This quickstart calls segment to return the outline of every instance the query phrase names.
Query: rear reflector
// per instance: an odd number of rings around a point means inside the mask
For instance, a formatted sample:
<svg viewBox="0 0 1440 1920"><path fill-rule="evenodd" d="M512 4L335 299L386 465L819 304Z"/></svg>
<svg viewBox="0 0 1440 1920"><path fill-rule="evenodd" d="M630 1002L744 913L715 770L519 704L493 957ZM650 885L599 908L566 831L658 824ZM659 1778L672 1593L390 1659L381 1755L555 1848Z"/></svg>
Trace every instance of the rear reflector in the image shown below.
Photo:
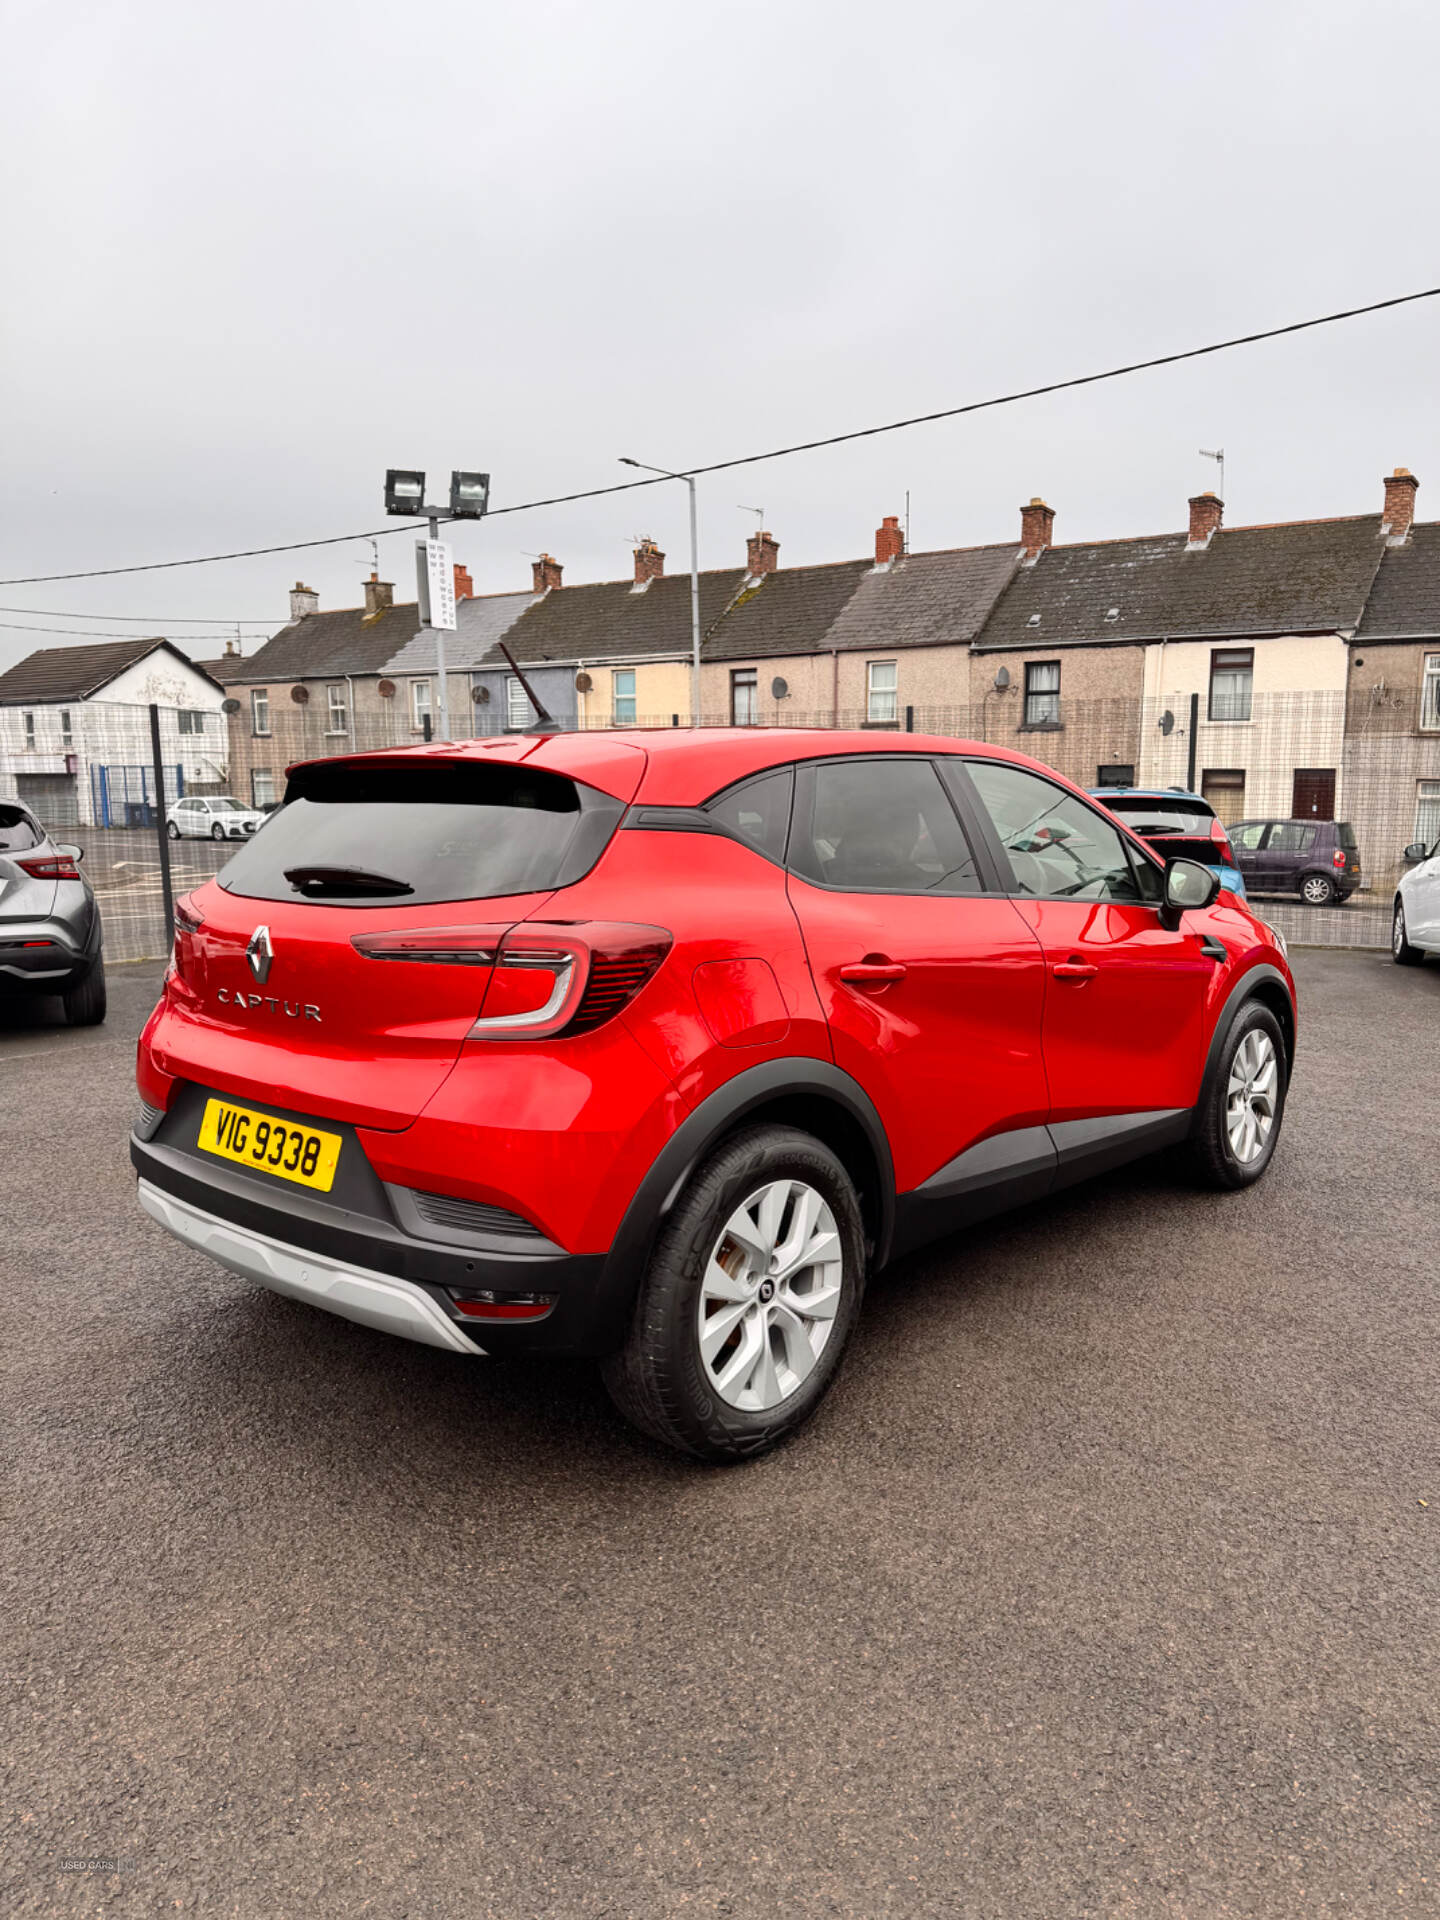
<svg viewBox="0 0 1440 1920"><path fill-rule="evenodd" d="M498 1321L534 1321L542 1319L552 1310L556 1296L546 1294L497 1292L484 1289L464 1289L448 1288L456 1312L468 1319Z"/></svg>
<svg viewBox="0 0 1440 1920"><path fill-rule="evenodd" d="M73 858L55 855L28 859L17 859L16 864L32 878L57 880L81 878Z"/></svg>

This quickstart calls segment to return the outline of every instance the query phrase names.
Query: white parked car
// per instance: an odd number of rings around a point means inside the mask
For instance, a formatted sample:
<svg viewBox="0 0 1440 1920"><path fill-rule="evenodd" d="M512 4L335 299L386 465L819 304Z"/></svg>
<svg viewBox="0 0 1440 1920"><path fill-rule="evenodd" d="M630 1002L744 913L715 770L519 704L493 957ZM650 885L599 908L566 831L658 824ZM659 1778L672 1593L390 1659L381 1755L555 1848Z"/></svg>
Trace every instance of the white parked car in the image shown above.
<svg viewBox="0 0 1440 1920"><path fill-rule="evenodd" d="M267 816L254 808L248 808L229 796L183 798L174 804L167 812L167 830L170 838L200 837L216 839L248 839L264 822Z"/></svg>
<svg viewBox="0 0 1440 1920"><path fill-rule="evenodd" d="M1428 953L1440 956L1440 836L1428 847L1421 841L1406 847L1404 857L1410 869L1399 880L1393 907L1392 956L1398 964L1419 965Z"/></svg>

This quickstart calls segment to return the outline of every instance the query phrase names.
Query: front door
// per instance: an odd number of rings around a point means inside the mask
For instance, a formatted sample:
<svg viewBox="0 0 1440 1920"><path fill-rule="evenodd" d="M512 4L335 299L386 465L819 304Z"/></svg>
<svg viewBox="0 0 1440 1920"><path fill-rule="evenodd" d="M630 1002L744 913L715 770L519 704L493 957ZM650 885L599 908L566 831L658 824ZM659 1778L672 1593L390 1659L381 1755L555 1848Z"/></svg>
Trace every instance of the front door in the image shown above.
<svg viewBox="0 0 1440 1920"><path fill-rule="evenodd" d="M1107 1115L1156 1114L1192 1107L1198 1096L1203 1063L1204 1007L1216 963L1202 951L1200 934L1162 927L1158 912L1160 871L1084 800L1037 774L1000 761L971 760L965 764L999 854L1008 864L1016 906L1041 943L1047 972L1043 1033L1051 1121L1059 1124Z"/></svg>
<svg viewBox="0 0 1440 1920"><path fill-rule="evenodd" d="M1292 803L1292 819L1302 821L1334 819L1336 772L1333 768L1316 769L1295 769L1293 776Z"/></svg>
<svg viewBox="0 0 1440 1920"><path fill-rule="evenodd" d="M998 1133L1044 1125L1048 1099L1041 1050L1044 973L1038 943L1009 899L985 891L973 851L932 761L892 751L884 756L818 762L799 768L789 855L789 890L831 1033L835 1062L866 1089L885 1123L900 1193L915 1188L971 1146Z"/></svg>

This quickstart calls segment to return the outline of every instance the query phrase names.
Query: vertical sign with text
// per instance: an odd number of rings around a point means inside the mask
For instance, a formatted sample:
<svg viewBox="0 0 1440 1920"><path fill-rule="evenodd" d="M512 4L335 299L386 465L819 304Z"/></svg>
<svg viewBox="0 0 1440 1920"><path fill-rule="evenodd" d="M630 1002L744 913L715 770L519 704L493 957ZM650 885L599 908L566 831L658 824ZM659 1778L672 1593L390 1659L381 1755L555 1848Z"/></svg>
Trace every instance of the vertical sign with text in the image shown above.
<svg viewBox="0 0 1440 1920"><path fill-rule="evenodd" d="M451 550L447 542L427 539L423 544L426 570L428 625L434 628L450 631L456 630L456 601Z"/></svg>

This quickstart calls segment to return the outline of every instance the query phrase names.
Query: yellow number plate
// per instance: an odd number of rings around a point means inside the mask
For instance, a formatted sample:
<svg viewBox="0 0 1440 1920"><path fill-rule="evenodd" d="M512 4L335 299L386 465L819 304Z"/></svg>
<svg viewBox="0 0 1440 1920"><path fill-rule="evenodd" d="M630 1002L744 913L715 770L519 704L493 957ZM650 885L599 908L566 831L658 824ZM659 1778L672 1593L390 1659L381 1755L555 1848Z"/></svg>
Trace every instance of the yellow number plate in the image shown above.
<svg viewBox="0 0 1440 1920"><path fill-rule="evenodd" d="M196 1143L201 1150L328 1193L333 1184L343 1141L340 1135L284 1121L248 1108L212 1098L208 1100Z"/></svg>

